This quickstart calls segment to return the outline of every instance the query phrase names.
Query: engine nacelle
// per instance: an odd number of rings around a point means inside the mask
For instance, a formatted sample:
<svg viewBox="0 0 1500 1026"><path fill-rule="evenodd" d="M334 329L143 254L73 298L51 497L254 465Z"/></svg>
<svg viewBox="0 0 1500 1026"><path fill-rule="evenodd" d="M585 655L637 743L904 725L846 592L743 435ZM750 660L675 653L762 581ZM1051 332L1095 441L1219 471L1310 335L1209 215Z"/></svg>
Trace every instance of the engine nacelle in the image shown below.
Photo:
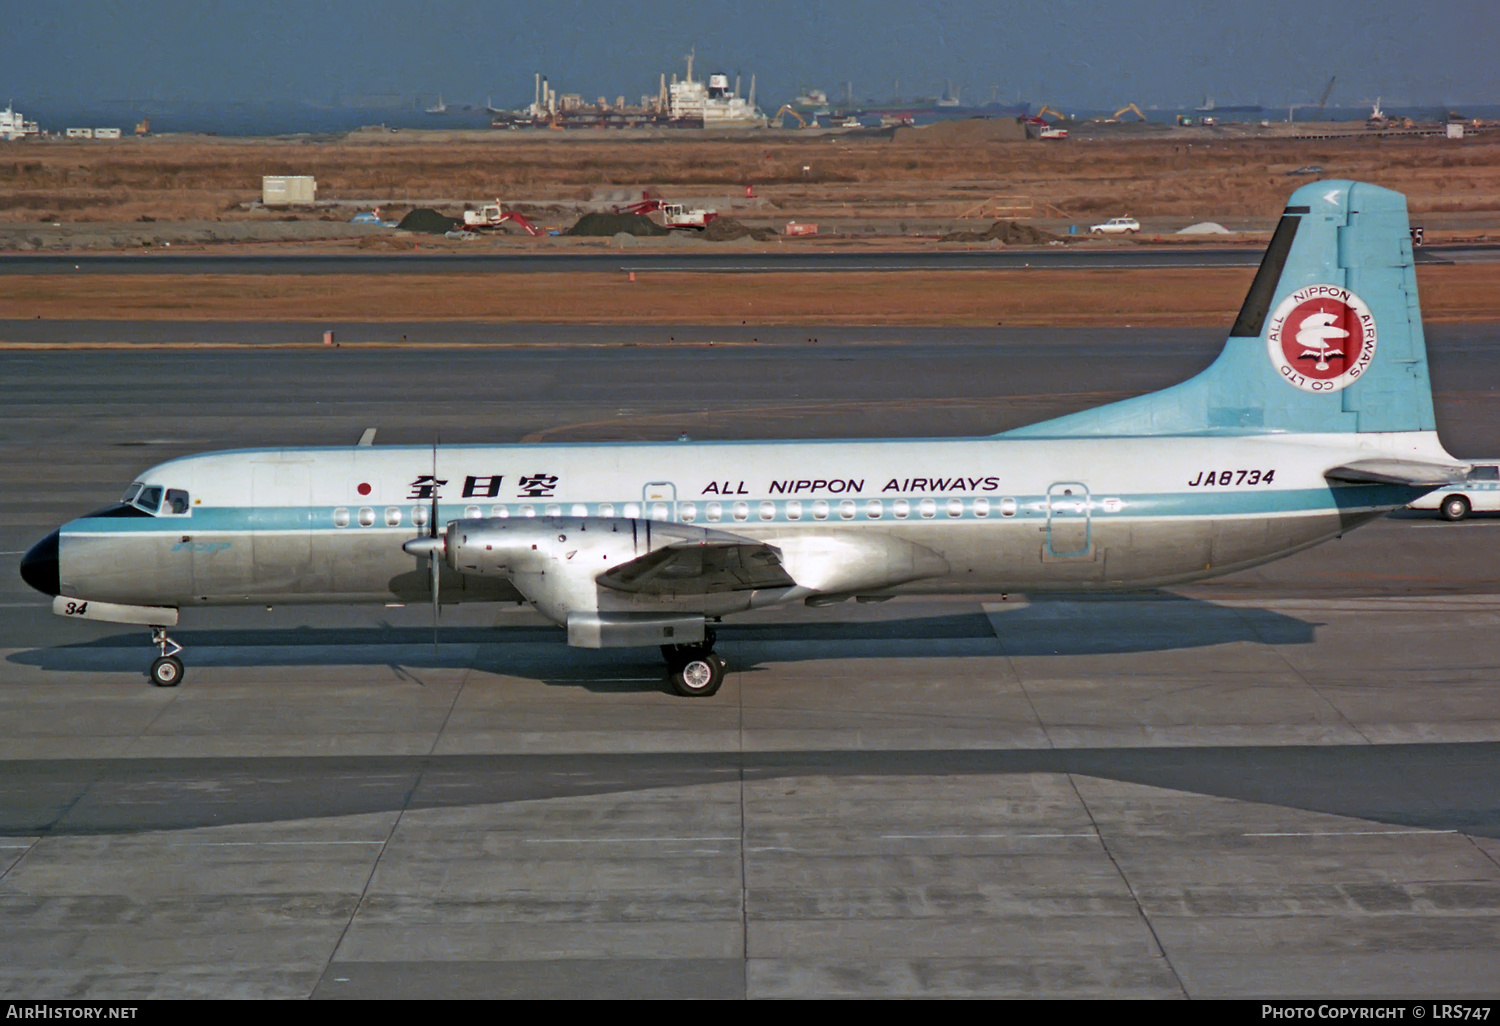
<svg viewBox="0 0 1500 1026"><path fill-rule="evenodd" d="M645 593L601 585L599 578L613 569L664 548L722 543L724 536L707 528L631 518L544 517L467 519L449 522L441 540L442 556L452 569L467 575L494 575L506 578L541 614L559 624L570 624L570 619L596 626L580 628L577 644L589 646L650 643L624 639L645 636L636 631L612 631L610 624L631 622L639 626L655 618L674 628L672 637L682 638L684 613L696 618L747 608L753 603L751 591L677 597L659 592ZM620 641L609 640L617 632Z"/></svg>

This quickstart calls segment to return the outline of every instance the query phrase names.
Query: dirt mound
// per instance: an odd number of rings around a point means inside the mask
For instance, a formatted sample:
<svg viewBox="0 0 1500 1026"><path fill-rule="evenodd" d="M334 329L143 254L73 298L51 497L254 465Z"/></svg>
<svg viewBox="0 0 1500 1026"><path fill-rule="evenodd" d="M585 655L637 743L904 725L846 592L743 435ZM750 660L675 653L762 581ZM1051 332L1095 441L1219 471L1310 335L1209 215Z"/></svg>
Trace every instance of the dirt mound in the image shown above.
<svg viewBox="0 0 1500 1026"><path fill-rule="evenodd" d="M979 117L950 120L918 127L902 126L895 129L892 138L897 143L950 144L997 142L1026 142L1025 124L1016 117Z"/></svg>
<svg viewBox="0 0 1500 1026"><path fill-rule="evenodd" d="M977 242L998 240L1005 245L1038 245L1058 241L1061 237L1020 222L1005 220L996 220L985 232L965 231L956 231L941 236L939 242Z"/></svg>
<svg viewBox="0 0 1500 1026"><path fill-rule="evenodd" d="M768 228L752 228L732 218L722 216L710 221L700 237L710 241L729 241L745 237L749 237L759 241L773 241L776 237L775 231Z"/></svg>
<svg viewBox="0 0 1500 1026"><path fill-rule="evenodd" d="M612 237L622 233L639 237L668 235L670 231L644 215L638 214L603 213L589 213L582 216L565 234L575 236L595 236Z"/></svg>
<svg viewBox="0 0 1500 1026"><path fill-rule="evenodd" d="M448 217L428 208L415 208L398 223L398 229L411 232L442 235L452 230L461 222L457 219Z"/></svg>

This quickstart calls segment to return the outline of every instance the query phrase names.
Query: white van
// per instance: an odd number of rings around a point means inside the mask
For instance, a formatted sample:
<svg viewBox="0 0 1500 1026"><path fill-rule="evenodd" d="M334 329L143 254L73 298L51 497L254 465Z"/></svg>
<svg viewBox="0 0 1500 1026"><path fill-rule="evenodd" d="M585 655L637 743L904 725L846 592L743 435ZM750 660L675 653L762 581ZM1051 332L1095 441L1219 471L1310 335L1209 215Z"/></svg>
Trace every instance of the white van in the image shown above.
<svg viewBox="0 0 1500 1026"><path fill-rule="evenodd" d="M1438 510L1442 518L1452 521L1462 520L1474 511L1500 511L1500 461L1474 461L1465 484L1436 490L1409 505L1411 509Z"/></svg>

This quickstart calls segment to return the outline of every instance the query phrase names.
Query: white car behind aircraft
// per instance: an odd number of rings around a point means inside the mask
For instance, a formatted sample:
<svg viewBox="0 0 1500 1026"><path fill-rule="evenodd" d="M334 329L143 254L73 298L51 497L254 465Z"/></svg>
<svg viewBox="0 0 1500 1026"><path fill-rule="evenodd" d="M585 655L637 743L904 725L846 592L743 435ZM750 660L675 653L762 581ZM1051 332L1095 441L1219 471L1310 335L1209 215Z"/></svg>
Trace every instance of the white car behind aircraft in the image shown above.
<svg viewBox="0 0 1500 1026"><path fill-rule="evenodd" d="M1128 217L1117 217L1103 223L1091 226L1090 230L1091 234L1116 234L1139 233L1141 229L1139 223L1136 219Z"/></svg>
<svg viewBox="0 0 1500 1026"><path fill-rule="evenodd" d="M1481 461L1474 464L1464 482L1434 491L1410 504L1410 508L1421 510L1438 510L1443 520L1456 521L1466 518L1470 512L1500 512L1500 461Z"/></svg>

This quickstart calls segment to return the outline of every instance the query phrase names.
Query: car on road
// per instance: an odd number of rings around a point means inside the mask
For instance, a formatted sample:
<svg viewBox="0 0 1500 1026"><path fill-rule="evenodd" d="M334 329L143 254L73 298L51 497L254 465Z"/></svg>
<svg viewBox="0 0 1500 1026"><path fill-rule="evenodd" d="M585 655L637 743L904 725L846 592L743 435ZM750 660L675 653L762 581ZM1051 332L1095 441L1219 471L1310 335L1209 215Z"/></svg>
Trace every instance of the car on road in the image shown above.
<svg viewBox="0 0 1500 1026"><path fill-rule="evenodd" d="M1091 226L1090 230L1091 234L1116 234L1137 233L1141 230L1139 222L1135 219L1130 217L1117 217L1103 223Z"/></svg>
<svg viewBox="0 0 1500 1026"><path fill-rule="evenodd" d="M1436 490L1410 504L1408 508L1419 510L1437 510L1442 518L1451 521L1462 520L1472 512L1479 511L1485 512L1500 511L1500 460L1475 461L1463 485L1448 487Z"/></svg>

